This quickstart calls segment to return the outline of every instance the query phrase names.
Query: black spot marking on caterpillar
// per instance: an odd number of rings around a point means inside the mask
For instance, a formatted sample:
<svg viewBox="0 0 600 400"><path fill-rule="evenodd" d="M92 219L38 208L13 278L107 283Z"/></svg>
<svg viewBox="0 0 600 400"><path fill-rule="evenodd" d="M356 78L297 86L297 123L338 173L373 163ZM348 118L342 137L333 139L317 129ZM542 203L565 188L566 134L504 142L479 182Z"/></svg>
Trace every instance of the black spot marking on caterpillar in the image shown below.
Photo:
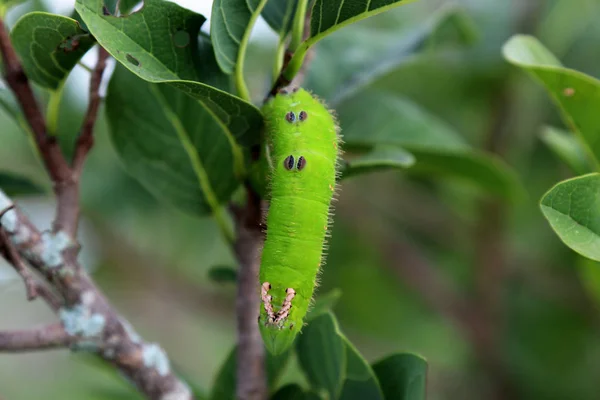
<svg viewBox="0 0 600 400"><path fill-rule="evenodd" d="M295 162L294 157L291 155L287 157L286 158L284 161L284 167L288 170L292 170L294 166Z"/></svg>
<svg viewBox="0 0 600 400"><path fill-rule="evenodd" d="M291 123L295 122L296 118L296 114L295 116L294 112L288 112L285 117L287 122Z"/></svg>
<svg viewBox="0 0 600 400"><path fill-rule="evenodd" d="M280 89L278 92L279 94L286 95L288 94L288 91L285 89Z"/></svg>
<svg viewBox="0 0 600 400"><path fill-rule="evenodd" d="M300 171L306 166L306 159L302 156L300 156L297 162L297 170Z"/></svg>
<svg viewBox="0 0 600 400"><path fill-rule="evenodd" d="M302 111L300 112L298 117L300 121L305 121L307 119L308 115L305 111Z"/></svg>

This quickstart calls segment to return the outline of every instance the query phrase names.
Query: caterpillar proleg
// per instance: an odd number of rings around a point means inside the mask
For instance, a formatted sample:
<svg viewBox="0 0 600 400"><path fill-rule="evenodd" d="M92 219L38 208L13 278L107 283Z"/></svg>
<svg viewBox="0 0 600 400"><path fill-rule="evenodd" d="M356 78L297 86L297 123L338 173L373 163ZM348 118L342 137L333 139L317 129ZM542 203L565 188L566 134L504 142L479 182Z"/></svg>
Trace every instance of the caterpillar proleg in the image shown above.
<svg viewBox="0 0 600 400"><path fill-rule="evenodd" d="M316 284L316 278L324 258L323 251L331 213L331 203L335 190L340 141L334 117L321 102L303 89L281 91L267 102L263 108L271 168L269 185L270 203L267 219L267 233L262 255L260 273L260 286L261 307L259 319L260 330L267 349L274 354L279 354L289 348L302 328L304 318L308 310Z"/></svg>

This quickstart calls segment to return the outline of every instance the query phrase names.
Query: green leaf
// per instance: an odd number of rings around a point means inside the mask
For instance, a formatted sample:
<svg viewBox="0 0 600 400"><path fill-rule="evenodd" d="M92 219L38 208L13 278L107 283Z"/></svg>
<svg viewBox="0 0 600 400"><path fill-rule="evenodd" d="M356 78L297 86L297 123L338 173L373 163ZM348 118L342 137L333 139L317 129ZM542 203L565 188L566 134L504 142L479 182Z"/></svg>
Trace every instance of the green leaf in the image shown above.
<svg viewBox="0 0 600 400"><path fill-rule="evenodd" d="M373 366L386 400L425 400L426 394L427 362L422 358L412 354L395 354L377 362Z"/></svg>
<svg viewBox="0 0 600 400"><path fill-rule="evenodd" d="M344 337L346 352L347 363L346 370L346 378L343 384L340 400L361 400L365 399L374 400L384 400L384 398L376 376L371 367L350 342Z"/></svg>
<svg viewBox="0 0 600 400"><path fill-rule="evenodd" d="M600 261L600 173L594 173L560 182L543 196L540 204L543 213L556 233L565 244L578 253L595 261Z"/></svg>
<svg viewBox="0 0 600 400"><path fill-rule="evenodd" d="M25 178L15 175L11 173L4 172L0 172L0 188L9 196L41 194L45 192L42 188Z"/></svg>
<svg viewBox="0 0 600 400"><path fill-rule="evenodd" d="M342 293L340 289L334 289L325 294L317 296L313 307L310 308L307 314L306 319L307 322L323 314L325 314L332 310L332 309L337 303L341 297Z"/></svg>
<svg viewBox="0 0 600 400"><path fill-rule="evenodd" d="M198 101L223 129L232 141L237 140L240 144L249 146L258 142L262 121L262 117L259 110L251 104L237 97L204 83L211 76L201 76L199 66L202 62L198 55L196 44L200 27L205 21L204 17L170 2L158 0L145 0L144 7L130 16L119 18L102 14L103 0L77 0L76 9L98 42L118 61L131 71L144 80L155 83L167 83L177 88Z"/></svg>
<svg viewBox="0 0 600 400"><path fill-rule="evenodd" d="M236 367L237 363L236 356L237 346L234 346L228 355L226 360L219 370L212 388L209 400L235 400L236 384ZM291 355L291 350L276 356L271 355L268 351L265 350L266 363L268 387L272 389L276 386L286 367Z"/></svg>
<svg viewBox="0 0 600 400"><path fill-rule="evenodd" d="M112 15L116 15L117 13L116 7L119 6L119 12L122 14L126 14L130 12L139 2L139 0L104 0L104 3L108 11Z"/></svg>
<svg viewBox="0 0 600 400"><path fill-rule="evenodd" d="M400 5L407 4L415 0L316 0L312 9L310 32L310 41L315 42L324 36L333 32L344 26L383 12Z"/></svg>
<svg viewBox="0 0 600 400"><path fill-rule="evenodd" d="M276 33L285 35L292 27L292 23L296 8L297 8L298 0L268 0L261 14L264 19L267 23Z"/></svg>
<svg viewBox="0 0 600 400"><path fill-rule="evenodd" d="M347 364L345 343L339 333L337 322L332 313L328 312L317 317L310 321L297 340L296 349L300 365L312 387L317 390L323 390L327 392L330 399L337 399L342 389Z"/></svg>
<svg viewBox="0 0 600 400"><path fill-rule="evenodd" d="M363 155L348 161L342 170L340 178L342 180L351 177L372 172L391 169L403 169L412 166L415 162L415 157L410 153L399 147L386 145L384 146L376 146L370 151Z"/></svg>
<svg viewBox="0 0 600 400"><path fill-rule="evenodd" d="M401 146L407 149L430 149L456 151L468 150L469 146L453 129L433 115L429 114L415 104L394 94L372 90L367 90L342 103L337 109L344 138L344 142L352 146L362 146L367 147L382 144Z"/></svg>
<svg viewBox="0 0 600 400"><path fill-rule="evenodd" d="M543 85L560 109L566 122L573 131L580 135L586 146L586 151L591 152L598 166L600 158L600 137L598 130L600 119L595 111L600 105L600 81L594 78L577 71L563 67L558 59L551 53L536 39L530 36L518 35L512 37L503 47L504 57L511 63L524 69L530 73Z"/></svg>
<svg viewBox="0 0 600 400"><path fill-rule="evenodd" d="M341 104L337 109L346 147L351 148L370 148L376 146L398 146L412 153L416 159L416 163L410 168L411 173L431 174L435 176L450 176L508 200L517 200L524 193L514 172L497 157L477 151L469 147L459 135L443 122L410 102L392 94L369 90L351 98Z"/></svg>
<svg viewBox="0 0 600 400"><path fill-rule="evenodd" d="M217 283L235 283L237 280L237 272L235 269L228 266L216 266L211 268L208 272L209 279Z"/></svg>
<svg viewBox="0 0 600 400"><path fill-rule="evenodd" d="M106 108L112 142L128 171L158 198L186 212L198 215L213 213L221 222L225 217L220 206L227 201L239 185L239 148L230 138L225 129L213 115L197 101L168 85L159 85L146 82L138 78L122 66L117 66L109 85Z"/></svg>
<svg viewBox="0 0 600 400"><path fill-rule="evenodd" d="M231 74L239 61L238 56L239 53L245 53L248 38L244 36L249 35L248 30L252 28L254 22L261 12L267 0L214 0L212 9L211 30L211 36L214 47L217 60L219 65L224 72Z"/></svg>
<svg viewBox="0 0 600 400"><path fill-rule="evenodd" d="M312 392L305 392L299 385L295 384L288 384L277 391L271 398L271 400L321 400L321 397L316 394Z"/></svg>
<svg viewBox="0 0 600 400"><path fill-rule="evenodd" d="M315 58L308 67L308 72L304 85L320 96L326 98L331 106L335 107L342 101L368 86L381 77L405 65L427 49L438 49L453 45L464 45L472 43L474 34L465 19L468 19L465 12L456 6L443 6L427 19L403 31L379 31L366 27L354 26L342 35L331 36L319 43ZM439 29L455 32L459 36L459 40L449 40L448 35L438 38ZM347 48L352 48L352 53L348 52Z"/></svg>
<svg viewBox="0 0 600 400"><path fill-rule="evenodd" d="M581 142L577 136L569 132L556 128L548 126L544 127L540 135L542 141L578 175L589 173L594 171L594 167L592 162L589 158Z"/></svg>
<svg viewBox="0 0 600 400"><path fill-rule="evenodd" d="M33 12L25 15L18 20L11 32L11 40L21 60L27 76L42 87L54 90L60 87L72 69L86 52L95 44L93 37L81 28L76 20L63 16L42 12Z"/></svg>
<svg viewBox="0 0 600 400"><path fill-rule="evenodd" d="M347 25L381 13L394 7L410 3L415 0L316 0L312 8L311 19L310 37L297 49L284 74L287 79L291 80L299 70L303 62L306 53L309 48L323 38L328 35Z"/></svg>

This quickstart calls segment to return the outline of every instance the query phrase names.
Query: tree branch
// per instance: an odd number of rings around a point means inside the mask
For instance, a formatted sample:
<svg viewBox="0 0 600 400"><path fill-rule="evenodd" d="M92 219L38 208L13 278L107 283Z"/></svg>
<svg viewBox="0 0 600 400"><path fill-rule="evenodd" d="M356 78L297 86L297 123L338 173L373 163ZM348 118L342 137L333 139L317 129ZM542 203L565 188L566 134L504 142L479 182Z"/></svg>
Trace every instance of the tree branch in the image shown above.
<svg viewBox="0 0 600 400"><path fill-rule="evenodd" d="M260 266L260 255L263 239L261 224L262 217L261 210L261 198L247 185L247 202L244 209L233 209L236 225L237 236L234 249L239 265L236 307L238 339L237 354L237 384L236 391L238 400L261 400L266 398L267 390L264 360L265 360L264 347L257 323L259 312L260 302L258 294L258 278Z"/></svg>
<svg viewBox="0 0 600 400"><path fill-rule="evenodd" d="M3 230L0 230L0 247L5 258L14 268L24 281L28 300L31 301L38 297L38 292L37 288L38 284L28 269Z"/></svg>
<svg viewBox="0 0 600 400"><path fill-rule="evenodd" d="M92 72L90 81L89 102L87 111L85 116L80 135L77 141L76 148L73 160L73 168L77 178L81 175L85 159L94 142L93 132L98 113L99 107L101 102L100 87L109 54L103 47L98 46L98 60L95 68Z"/></svg>
<svg viewBox="0 0 600 400"><path fill-rule="evenodd" d="M22 352L61 348L68 347L73 342L73 338L66 332L61 324L54 324L30 330L23 330L0 332L0 352Z"/></svg>
<svg viewBox="0 0 600 400"><path fill-rule="evenodd" d="M47 286L43 283L39 281L39 279L32 275L30 270L16 250L4 230L0 229L0 254L3 255L7 262L12 265L23 280L26 288L27 298L30 301L40 297L50 306L53 311L57 312L63 304L63 301Z"/></svg>
<svg viewBox="0 0 600 400"><path fill-rule="evenodd" d="M92 351L114 365L136 385L139 390L151 399L175 398L180 399L192 399L192 394L185 384L177 378L171 370L167 355L157 344L144 342L128 323L117 314L102 293L94 284L76 259L77 250L72 241L63 233L40 233L24 214L11 203L7 205L8 198L0 189L0 210L5 210L0 216L0 227L8 237L21 257L28 261L32 268L51 283L65 300L65 304L58 312L64 330L72 339L71 345L72 349Z"/></svg>

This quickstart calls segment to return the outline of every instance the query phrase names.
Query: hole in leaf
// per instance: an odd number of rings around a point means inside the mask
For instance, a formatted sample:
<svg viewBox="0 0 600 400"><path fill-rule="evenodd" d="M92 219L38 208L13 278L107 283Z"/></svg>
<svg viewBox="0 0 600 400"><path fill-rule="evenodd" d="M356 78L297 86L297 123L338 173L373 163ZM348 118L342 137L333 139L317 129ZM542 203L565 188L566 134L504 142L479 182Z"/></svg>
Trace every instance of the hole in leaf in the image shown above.
<svg viewBox="0 0 600 400"><path fill-rule="evenodd" d="M139 60L132 56L133 55L127 54L126 53L126 58L128 62L129 62L135 66L139 66L140 64Z"/></svg>
<svg viewBox="0 0 600 400"><path fill-rule="evenodd" d="M173 41L176 47L186 47L190 42L190 36L188 32L181 30L176 32L173 36Z"/></svg>

